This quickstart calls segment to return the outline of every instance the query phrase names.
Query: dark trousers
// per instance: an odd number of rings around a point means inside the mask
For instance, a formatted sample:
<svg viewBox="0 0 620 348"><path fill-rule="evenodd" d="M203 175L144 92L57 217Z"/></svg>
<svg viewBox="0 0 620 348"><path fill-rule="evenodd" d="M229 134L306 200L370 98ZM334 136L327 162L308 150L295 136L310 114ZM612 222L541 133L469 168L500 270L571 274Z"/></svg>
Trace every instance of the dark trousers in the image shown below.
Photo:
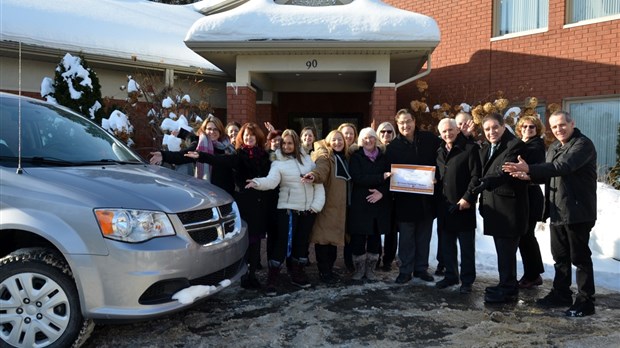
<svg viewBox="0 0 620 348"><path fill-rule="evenodd" d="M527 280L534 280L539 277L540 274L544 273L544 267L541 255L540 248L535 235L535 229L537 222L535 219L528 221L528 226L526 234L520 238L519 245L519 251L522 259L524 271L523 278Z"/></svg>
<svg viewBox="0 0 620 348"><path fill-rule="evenodd" d="M442 257L445 267L445 279L456 281L460 280L463 284L471 284L476 280L475 257L475 230L467 230L456 232L449 232L438 229L438 233L441 237L440 253ZM461 253L461 271L459 277L457 239L459 244Z"/></svg>
<svg viewBox="0 0 620 348"><path fill-rule="evenodd" d="M362 255L367 253L375 254L379 254L381 250L381 242L380 235L377 231L377 233L371 235L359 234L352 234L350 243L353 255L357 256Z"/></svg>
<svg viewBox="0 0 620 348"><path fill-rule="evenodd" d="M248 267L249 272L253 274L256 270L260 261L260 244L261 244L260 240L250 243L249 245L245 255L249 268Z"/></svg>
<svg viewBox="0 0 620 348"><path fill-rule="evenodd" d="M278 224L277 233L270 235L267 241L267 251L268 259L276 262L280 264L285 261L290 247L290 257L295 260L306 263L308 258L309 238L314 222L316 215L308 212L298 212L293 210L283 209L277 209ZM292 234L291 240L289 245L289 228Z"/></svg>
<svg viewBox="0 0 620 348"><path fill-rule="evenodd" d="M506 238L494 237L494 241L497 255L499 278L499 287L504 289L513 290L518 290L517 273L516 268L517 270L516 254L520 238L518 237L510 237Z"/></svg>
<svg viewBox="0 0 620 348"><path fill-rule="evenodd" d="M395 260L398 244L398 231L396 222L393 220L390 227L390 230L385 232L384 238L383 253L383 257L382 257L384 265L390 265Z"/></svg>
<svg viewBox="0 0 620 348"><path fill-rule="evenodd" d="M552 254L555 264L555 275L553 283L553 288L562 293L571 293L570 288L572 280L572 275L571 262L576 268L576 282L578 289L578 296L584 297L590 299L595 293L593 266L591 256L591 251L588 244L591 230L595 222L587 222L567 225L551 225L551 248Z"/></svg>
<svg viewBox="0 0 620 348"><path fill-rule="evenodd" d="M401 262L400 269L400 273L409 274L413 272L424 272L428 270L428 264L430 244L432 233L433 218L426 218L419 221L411 222L398 222L399 238L399 250L398 255Z"/></svg>
<svg viewBox="0 0 620 348"><path fill-rule="evenodd" d="M315 244L315 254L318 268L320 273L328 273L332 271L335 262L337 257L337 247L333 245L327 245Z"/></svg>

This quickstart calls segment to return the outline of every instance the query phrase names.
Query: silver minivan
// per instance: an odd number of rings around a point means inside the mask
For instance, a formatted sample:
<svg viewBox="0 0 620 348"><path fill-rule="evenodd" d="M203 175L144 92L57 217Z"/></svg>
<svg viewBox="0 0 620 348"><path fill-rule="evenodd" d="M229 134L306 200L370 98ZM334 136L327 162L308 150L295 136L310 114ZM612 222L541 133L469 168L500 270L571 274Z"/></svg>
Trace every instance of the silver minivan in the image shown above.
<svg viewBox="0 0 620 348"><path fill-rule="evenodd" d="M181 310L199 299L216 293L237 281L247 268L244 258L248 243L245 224L232 197L222 190L206 182L160 167L150 165L116 138L86 118L67 109L34 99L0 93L0 346L31 347L64 347L82 345L97 321L117 321L148 319ZM184 290L194 297L176 300Z"/></svg>

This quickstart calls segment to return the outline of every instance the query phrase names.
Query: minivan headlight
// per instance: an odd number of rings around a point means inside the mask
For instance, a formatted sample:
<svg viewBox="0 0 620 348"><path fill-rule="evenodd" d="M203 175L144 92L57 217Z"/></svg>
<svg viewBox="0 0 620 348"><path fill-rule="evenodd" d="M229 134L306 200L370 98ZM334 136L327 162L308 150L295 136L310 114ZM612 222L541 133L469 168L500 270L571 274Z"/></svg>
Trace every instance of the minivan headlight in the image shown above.
<svg viewBox="0 0 620 348"><path fill-rule="evenodd" d="M104 237L125 242L143 242L153 238L172 235L176 234L167 215L161 212L120 209L95 209L95 214L102 233Z"/></svg>

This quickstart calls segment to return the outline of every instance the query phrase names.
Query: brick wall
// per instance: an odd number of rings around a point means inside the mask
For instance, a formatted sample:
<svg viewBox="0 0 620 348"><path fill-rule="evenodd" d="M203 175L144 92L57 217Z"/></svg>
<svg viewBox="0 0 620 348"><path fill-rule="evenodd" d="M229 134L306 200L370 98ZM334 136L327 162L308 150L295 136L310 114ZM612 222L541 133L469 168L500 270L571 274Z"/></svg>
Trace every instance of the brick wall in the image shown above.
<svg viewBox="0 0 620 348"><path fill-rule="evenodd" d="M231 86L227 86L227 122L235 121L241 124L249 122L256 122L256 92L253 88L246 86L238 86L234 88Z"/></svg>
<svg viewBox="0 0 620 348"><path fill-rule="evenodd" d="M441 33L441 42L432 55L432 72L425 80L429 85L429 104L445 102L453 104L465 101L471 104L496 97L496 92L502 90L507 98L516 101L529 96L536 96L546 103L562 103L562 98L616 94L620 92L620 20L609 21L564 29L565 0L549 0L549 27L547 32L501 40L491 41L492 31L492 0L435 0L384 0L390 5L427 15L437 20ZM421 96L412 84L399 88L397 107L406 107L411 100Z"/></svg>
<svg viewBox="0 0 620 348"><path fill-rule="evenodd" d="M376 127L381 123L387 121L392 121L396 112L396 91L394 87L374 87L372 94L371 117L371 123Z"/></svg>

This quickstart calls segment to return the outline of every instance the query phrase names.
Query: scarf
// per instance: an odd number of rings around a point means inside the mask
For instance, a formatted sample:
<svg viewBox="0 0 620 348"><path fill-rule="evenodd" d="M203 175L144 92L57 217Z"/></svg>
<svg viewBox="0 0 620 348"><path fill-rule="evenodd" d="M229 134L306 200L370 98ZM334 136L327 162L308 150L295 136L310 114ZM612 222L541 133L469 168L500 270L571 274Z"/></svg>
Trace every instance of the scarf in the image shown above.
<svg viewBox="0 0 620 348"><path fill-rule="evenodd" d="M196 152L204 152L209 154L213 154L214 150L213 143L205 134L200 134L198 144L196 148ZM210 182L211 176L211 169L210 165L206 163L196 162L195 175L196 178L202 179L206 180Z"/></svg>
<svg viewBox="0 0 620 348"><path fill-rule="evenodd" d="M348 165L343 151L338 152L334 151L335 161L336 166L335 171L335 176L338 178L348 181L351 179L350 175L348 171Z"/></svg>
<svg viewBox="0 0 620 348"><path fill-rule="evenodd" d="M378 148L374 147L376 148L372 151L367 151L364 147L363 150L365 155L369 158L371 162L374 162L376 159L379 153L379 152Z"/></svg>

